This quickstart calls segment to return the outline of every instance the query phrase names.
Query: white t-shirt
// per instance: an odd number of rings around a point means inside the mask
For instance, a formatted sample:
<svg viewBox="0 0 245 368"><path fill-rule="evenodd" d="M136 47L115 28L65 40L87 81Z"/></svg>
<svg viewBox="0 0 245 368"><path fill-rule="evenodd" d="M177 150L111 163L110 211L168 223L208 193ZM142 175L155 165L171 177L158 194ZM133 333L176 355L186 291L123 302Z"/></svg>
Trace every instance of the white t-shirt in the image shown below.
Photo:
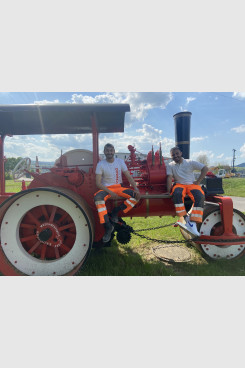
<svg viewBox="0 0 245 368"><path fill-rule="evenodd" d="M128 169L123 159L115 158L113 163L111 163L105 160L100 161L97 166L96 169L95 173L98 174L102 175L102 179L101 181L102 185L103 185L107 187L111 185L120 184L122 183L122 172L128 171Z"/></svg>
<svg viewBox="0 0 245 368"><path fill-rule="evenodd" d="M187 159L183 159L183 162L179 164L174 162L174 161L168 164L167 167L167 175L173 175L175 182L181 184L192 184L195 180L194 174L193 171L196 170L201 170L205 165L201 163Z"/></svg>

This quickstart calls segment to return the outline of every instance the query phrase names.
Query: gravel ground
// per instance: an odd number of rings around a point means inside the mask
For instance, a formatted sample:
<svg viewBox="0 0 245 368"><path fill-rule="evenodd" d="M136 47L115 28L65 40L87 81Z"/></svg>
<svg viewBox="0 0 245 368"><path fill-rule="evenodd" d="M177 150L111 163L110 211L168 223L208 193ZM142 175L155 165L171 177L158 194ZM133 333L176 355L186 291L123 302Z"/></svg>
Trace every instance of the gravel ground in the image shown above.
<svg viewBox="0 0 245 368"><path fill-rule="evenodd" d="M231 197L233 201L233 206L236 210L237 209L242 212L245 212L245 197Z"/></svg>

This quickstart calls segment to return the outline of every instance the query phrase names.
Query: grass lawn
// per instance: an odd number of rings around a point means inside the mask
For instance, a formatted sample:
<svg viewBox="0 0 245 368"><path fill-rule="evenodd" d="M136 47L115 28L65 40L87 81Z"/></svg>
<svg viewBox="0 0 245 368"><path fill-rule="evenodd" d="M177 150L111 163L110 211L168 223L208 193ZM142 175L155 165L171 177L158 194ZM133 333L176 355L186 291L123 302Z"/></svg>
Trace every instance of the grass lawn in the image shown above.
<svg viewBox="0 0 245 368"><path fill-rule="evenodd" d="M16 193L20 191L21 191L22 185L22 183L20 182L16 182L13 180L6 180L5 185L5 189L6 193L10 192L11 193ZM31 182L26 182L26 186L28 186L30 183Z"/></svg>
<svg viewBox="0 0 245 368"><path fill-rule="evenodd" d="M78 272L77 276L236 276L245 276L245 256L236 260L228 260L219 261L205 260L197 249L189 245L184 244L180 246L185 248L190 252L191 258L190 262L176 263L169 263L156 258L151 249L159 244L151 241L142 239L133 234L130 243L126 245L121 245L114 239L110 248L92 249L90 256L83 269ZM126 219L126 222L135 229L149 228L172 223L174 219L171 217L150 217L146 219L142 218ZM165 240L183 240L182 236L178 228L170 227L157 230L142 233L153 238Z"/></svg>
<svg viewBox="0 0 245 368"><path fill-rule="evenodd" d="M245 178L225 178L224 180L223 178L223 183L224 195L231 196L245 197Z"/></svg>

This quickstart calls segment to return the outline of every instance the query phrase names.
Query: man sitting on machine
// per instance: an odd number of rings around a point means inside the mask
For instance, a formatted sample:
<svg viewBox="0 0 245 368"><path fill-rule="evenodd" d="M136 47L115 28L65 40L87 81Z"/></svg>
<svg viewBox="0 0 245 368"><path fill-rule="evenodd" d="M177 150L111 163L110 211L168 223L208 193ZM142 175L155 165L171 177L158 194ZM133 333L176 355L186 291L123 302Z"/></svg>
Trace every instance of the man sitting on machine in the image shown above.
<svg viewBox="0 0 245 368"><path fill-rule="evenodd" d="M204 200L204 193L200 186L201 181L204 179L208 170L207 166L199 162L183 158L180 150L178 146L171 148L170 153L173 160L167 167L167 190L172 196L176 211L176 215L179 216L179 221L176 223L182 228L192 235L196 236L200 235L197 229L196 223L202 223ZM184 199L187 194L194 204L190 216L187 215L184 203ZM201 174L196 181L194 177L194 170L201 170ZM173 177L175 181L175 184L171 190Z"/></svg>
<svg viewBox="0 0 245 368"><path fill-rule="evenodd" d="M121 209L125 213L131 210L140 199L140 193L134 180L130 174L124 160L118 158L114 158L115 152L114 146L109 143L104 146L104 152L106 159L99 162L96 168L96 184L99 190L94 196L95 204L99 215L100 223L104 224L105 230L103 241L105 243L109 242L114 228L113 222L118 223L118 214ZM111 218L112 224L110 221L105 203L108 198L117 199L121 197L128 198L119 206L114 208L111 214ZM122 187L122 171L127 179L134 189L134 190Z"/></svg>

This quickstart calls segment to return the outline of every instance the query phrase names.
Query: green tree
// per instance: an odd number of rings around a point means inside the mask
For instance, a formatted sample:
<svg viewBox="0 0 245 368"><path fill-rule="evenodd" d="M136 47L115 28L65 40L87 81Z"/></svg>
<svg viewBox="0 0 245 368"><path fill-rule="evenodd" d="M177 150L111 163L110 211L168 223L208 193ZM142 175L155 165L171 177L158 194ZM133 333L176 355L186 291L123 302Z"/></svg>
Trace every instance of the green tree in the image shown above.
<svg viewBox="0 0 245 368"><path fill-rule="evenodd" d="M10 157L12 158L7 158L5 162L4 169L5 167L5 178L8 179L12 178L11 173L11 172L22 158L23 157L17 157L19 158Z"/></svg>

